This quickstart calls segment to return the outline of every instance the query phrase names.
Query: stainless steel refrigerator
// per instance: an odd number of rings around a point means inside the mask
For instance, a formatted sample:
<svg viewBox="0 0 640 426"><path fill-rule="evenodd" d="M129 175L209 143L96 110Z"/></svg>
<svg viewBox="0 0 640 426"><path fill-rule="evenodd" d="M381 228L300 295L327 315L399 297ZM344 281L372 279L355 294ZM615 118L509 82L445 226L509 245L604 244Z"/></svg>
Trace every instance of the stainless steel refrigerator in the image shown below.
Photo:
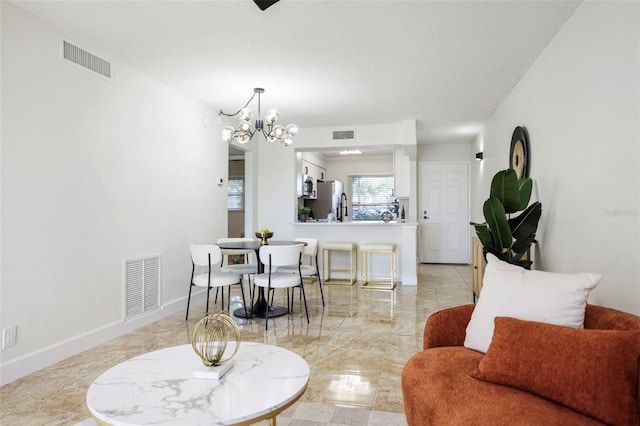
<svg viewBox="0 0 640 426"><path fill-rule="evenodd" d="M312 209L313 217L316 219L326 219L329 213L337 214L339 206L341 194L343 193L343 182L335 180L337 181L318 181L316 190L317 192L317 198L314 200L307 200L307 206Z"/></svg>

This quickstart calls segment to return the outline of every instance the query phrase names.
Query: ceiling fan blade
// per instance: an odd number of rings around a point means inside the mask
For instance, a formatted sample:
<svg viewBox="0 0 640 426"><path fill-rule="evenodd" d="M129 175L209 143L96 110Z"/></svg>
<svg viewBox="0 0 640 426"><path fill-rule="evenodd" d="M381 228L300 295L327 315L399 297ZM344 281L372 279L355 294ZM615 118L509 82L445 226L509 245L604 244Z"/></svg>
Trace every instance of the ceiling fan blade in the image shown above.
<svg viewBox="0 0 640 426"><path fill-rule="evenodd" d="M253 0L256 5L263 11L274 4L280 0Z"/></svg>

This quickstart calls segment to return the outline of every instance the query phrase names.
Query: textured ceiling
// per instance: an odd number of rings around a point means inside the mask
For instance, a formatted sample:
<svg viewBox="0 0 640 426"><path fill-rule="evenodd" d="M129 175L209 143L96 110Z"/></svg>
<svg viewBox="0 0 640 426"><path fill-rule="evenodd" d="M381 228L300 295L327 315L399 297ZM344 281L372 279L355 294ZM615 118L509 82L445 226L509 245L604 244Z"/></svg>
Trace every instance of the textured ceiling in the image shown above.
<svg viewBox="0 0 640 426"><path fill-rule="evenodd" d="M263 12L250 0L218 1L150 1L14 1L17 6L59 27L62 35L107 57L126 62L180 90L209 103L213 108L234 112L244 105L256 87L263 87L262 108L278 107L283 121L296 123L301 127L326 127L380 123L395 123L412 117L418 121L418 143L445 143L469 141L527 71L580 3L567 1L310 1L282 0Z"/></svg>

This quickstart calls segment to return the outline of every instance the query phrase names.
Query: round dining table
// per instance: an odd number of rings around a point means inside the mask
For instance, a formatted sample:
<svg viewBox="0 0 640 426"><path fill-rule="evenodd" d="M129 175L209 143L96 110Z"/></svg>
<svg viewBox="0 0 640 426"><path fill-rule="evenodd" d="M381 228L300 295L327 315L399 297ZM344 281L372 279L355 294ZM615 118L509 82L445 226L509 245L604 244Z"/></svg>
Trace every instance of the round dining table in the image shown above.
<svg viewBox="0 0 640 426"><path fill-rule="evenodd" d="M255 304L246 310L246 315L244 307L234 310L233 315L240 318L264 318L268 307L268 317L271 318L282 316L288 313L288 308L281 306L269 305L267 298L265 296L264 287L258 287L258 298ZM217 243L221 249L235 249L246 250L251 249L255 252L258 264L258 274L264 273L264 265L260 260L259 251L262 246L261 240L256 240L252 241L234 241ZM307 242L297 241L268 240L268 245L275 245L279 246L290 245L307 245Z"/></svg>

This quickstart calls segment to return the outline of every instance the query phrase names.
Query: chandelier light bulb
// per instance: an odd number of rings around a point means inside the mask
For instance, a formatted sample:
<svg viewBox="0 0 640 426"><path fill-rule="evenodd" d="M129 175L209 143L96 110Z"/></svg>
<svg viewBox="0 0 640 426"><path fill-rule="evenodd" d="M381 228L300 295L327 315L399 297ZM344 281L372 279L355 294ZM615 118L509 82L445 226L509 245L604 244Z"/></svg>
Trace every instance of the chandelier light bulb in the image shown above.
<svg viewBox="0 0 640 426"><path fill-rule="evenodd" d="M241 110L241 114L240 117L242 121L246 121L250 122L252 120L253 116L253 115L252 111L248 108L244 108Z"/></svg>
<svg viewBox="0 0 640 426"><path fill-rule="evenodd" d="M229 143L232 141L235 130L232 126L226 126L223 128L222 135L223 141Z"/></svg>
<svg viewBox="0 0 640 426"><path fill-rule="evenodd" d="M276 136L274 132L272 131L270 131L266 136L267 141L270 142L274 142L276 140Z"/></svg>
<svg viewBox="0 0 640 426"><path fill-rule="evenodd" d="M285 127L285 129L291 136L295 136L298 132L299 129L298 128L295 124L291 123Z"/></svg>
<svg viewBox="0 0 640 426"><path fill-rule="evenodd" d="M293 142L294 141L290 138L292 137L287 137L282 140L282 144L285 146L290 146Z"/></svg>
<svg viewBox="0 0 640 426"><path fill-rule="evenodd" d="M249 142L250 138L248 134L243 132L238 135L238 143L243 144L247 144L245 143Z"/></svg>
<svg viewBox="0 0 640 426"><path fill-rule="evenodd" d="M266 116L265 117L265 121L268 123L273 123L277 121L279 117L279 114L277 110L275 109L269 109Z"/></svg>
<svg viewBox="0 0 640 426"><path fill-rule="evenodd" d="M277 138L281 138L283 135L284 137L285 129L284 127L280 125L276 125L275 127L274 125L273 131L275 134Z"/></svg>
<svg viewBox="0 0 640 426"><path fill-rule="evenodd" d="M242 121L240 124L240 131L245 132L249 132L252 126L250 121Z"/></svg>

